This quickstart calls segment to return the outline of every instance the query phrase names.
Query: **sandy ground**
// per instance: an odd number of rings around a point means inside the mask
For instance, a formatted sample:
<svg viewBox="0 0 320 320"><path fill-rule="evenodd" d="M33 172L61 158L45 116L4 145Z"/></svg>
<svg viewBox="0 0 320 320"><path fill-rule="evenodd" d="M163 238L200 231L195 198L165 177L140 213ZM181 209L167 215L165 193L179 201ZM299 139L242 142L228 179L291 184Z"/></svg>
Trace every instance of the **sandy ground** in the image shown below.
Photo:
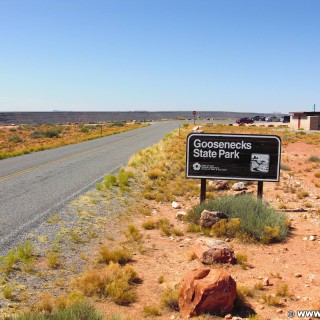
<svg viewBox="0 0 320 320"><path fill-rule="evenodd" d="M262 290L256 290L253 297L248 298L248 305L263 319L288 319L287 312L291 310L320 309L320 222L319 179L314 176L315 172L319 171L319 164L308 161L309 155L320 155L320 147L299 142L282 148L282 161L290 167L290 171L283 171L280 183L265 183L264 190L264 200L276 208L283 206L291 222L290 237L284 242L270 245L252 244L242 243L237 240L233 240L229 243L236 253L246 254L248 258L248 266L245 270L239 265L216 265L212 268L225 268L239 284L251 288L269 278L270 286L264 286ZM144 235L143 245L145 252L141 254L137 254L132 265L142 277L143 283L138 286L138 301L127 307L120 307L108 302L98 303L99 307L108 316L115 314L134 319L142 319L144 306L159 306L162 294L166 286L171 286L178 283L186 272L192 269L201 267L202 263L196 259L190 260L194 243L199 234L193 234L185 232L187 224L174 218L177 210L172 208L170 204L152 203L153 215L156 219L161 218L168 218L177 229L184 230L184 235L180 237L163 237L158 230L147 231L140 227ZM277 289L284 285L288 285L289 295L280 299L281 304L277 306L269 306L261 299L264 294L271 295L276 293ZM158 319L182 319L181 315L177 312L162 310ZM181 205L181 209L186 211L200 199L193 199L188 202L176 199ZM146 218L141 216L140 220L135 220L135 225L139 227ZM158 280L160 276L164 276L164 283L159 284ZM298 196L301 190L305 191L304 196ZM296 186L291 191L288 186Z"/></svg>

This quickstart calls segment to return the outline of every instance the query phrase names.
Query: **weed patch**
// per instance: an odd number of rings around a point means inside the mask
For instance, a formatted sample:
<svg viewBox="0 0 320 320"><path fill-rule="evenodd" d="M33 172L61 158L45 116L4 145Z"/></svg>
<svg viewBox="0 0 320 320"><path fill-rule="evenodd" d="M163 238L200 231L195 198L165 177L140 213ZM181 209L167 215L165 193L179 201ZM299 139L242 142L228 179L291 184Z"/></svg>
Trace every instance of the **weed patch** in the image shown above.
<svg viewBox="0 0 320 320"><path fill-rule="evenodd" d="M248 195L239 196L240 197L227 196L216 199L213 199L196 206L188 212L186 219L192 223L198 223L201 213L204 209L211 210L220 211L224 213L231 219L238 219L233 221L230 233L235 233L243 239L251 238L259 242L268 243L281 241L286 238L288 231L288 224L287 219L284 213L278 212L269 207L260 200ZM219 226L213 228L217 230L218 234L228 234L228 222L220 222Z"/></svg>
<svg viewBox="0 0 320 320"><path fill-rule="evenodd" d="M128 250L126 249L110 250L105 246L100 246L99 255L99 262L107 263L108 264L111 262L118 263L122 265L127 263L131 261L132 259L132 253Z"/></svg>
<svg viewBox="0 0 320 320"><path fill-rule="evenodd" d="M133 268L127 265L123 267L116 263L110 262L110 264L104 269L86 271L82 276L75 280L75 286L87 296L109 297L114 302L121 305L128 305L136 300L136 294L134 284L140 280Z"/></svg>
<svg viewBox="0 0 320 320"><path fill-rule="evenodd" d="M179 311L179 304L178 302L179 292L178 288L167 288L162 295L161 299L161 303L163 307L167 308L170 310L175 311Z"/></svg>

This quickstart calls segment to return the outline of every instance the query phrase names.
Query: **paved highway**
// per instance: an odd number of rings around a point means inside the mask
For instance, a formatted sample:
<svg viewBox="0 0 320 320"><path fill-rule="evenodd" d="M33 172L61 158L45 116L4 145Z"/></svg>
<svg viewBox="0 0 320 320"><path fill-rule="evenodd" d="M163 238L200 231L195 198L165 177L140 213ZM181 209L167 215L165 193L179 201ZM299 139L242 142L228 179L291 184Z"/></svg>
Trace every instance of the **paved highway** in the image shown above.
<svg viewBox="0 0 320 320"><path fill-rule="evenodd" d="M127 162L130 156L139 150L158 142L167 133L177 128L181 122L167 122L153 123L151 126L107 137L26 155L0 161L0 251L7 247L18 238L22 238L31 228L46 220L51 213L56 211L68 201L89 189L106 174L116 171L119 167Z"/></svg>

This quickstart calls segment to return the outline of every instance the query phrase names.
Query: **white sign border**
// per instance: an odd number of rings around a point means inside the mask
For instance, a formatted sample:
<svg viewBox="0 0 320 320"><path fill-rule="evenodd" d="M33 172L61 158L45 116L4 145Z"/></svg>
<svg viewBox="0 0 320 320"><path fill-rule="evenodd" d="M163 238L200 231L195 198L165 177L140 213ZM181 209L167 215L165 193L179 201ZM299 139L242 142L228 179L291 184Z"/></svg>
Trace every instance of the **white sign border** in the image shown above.
<svg viewBox="0 0 320 320"><path fill-rule="evenodd" d="M280 179L280 174L281 152L281 140L279 136L273 135L257 135L235 134L227 134L205 133L190 133L187 138L186 163L186 178L212 179L225 180L230 180L251 181L255 181L278 182ZM245 178L233 177L211 176L194 176L196 175L189 176L189 139L193 136L209 136L232 137L255 138L275 138L278 142L278 160L277 175L276 179L256 178Z"/></svg>

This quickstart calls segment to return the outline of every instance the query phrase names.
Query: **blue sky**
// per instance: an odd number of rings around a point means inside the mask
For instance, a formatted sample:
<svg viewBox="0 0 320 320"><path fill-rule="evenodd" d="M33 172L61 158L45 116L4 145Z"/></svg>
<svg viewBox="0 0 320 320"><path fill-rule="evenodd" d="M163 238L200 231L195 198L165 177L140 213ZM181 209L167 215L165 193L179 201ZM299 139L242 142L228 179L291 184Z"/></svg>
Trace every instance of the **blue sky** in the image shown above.
<svg viewBox="0 0 320 320"><path fill-rule="evenodd" d="M320 109L320 1L316 0L110 0L0 0L0 111L50 111L55 110L78 111L124 111L145 110L149 111L178 110L270 112L311 111L313 103Z"/></svg>

